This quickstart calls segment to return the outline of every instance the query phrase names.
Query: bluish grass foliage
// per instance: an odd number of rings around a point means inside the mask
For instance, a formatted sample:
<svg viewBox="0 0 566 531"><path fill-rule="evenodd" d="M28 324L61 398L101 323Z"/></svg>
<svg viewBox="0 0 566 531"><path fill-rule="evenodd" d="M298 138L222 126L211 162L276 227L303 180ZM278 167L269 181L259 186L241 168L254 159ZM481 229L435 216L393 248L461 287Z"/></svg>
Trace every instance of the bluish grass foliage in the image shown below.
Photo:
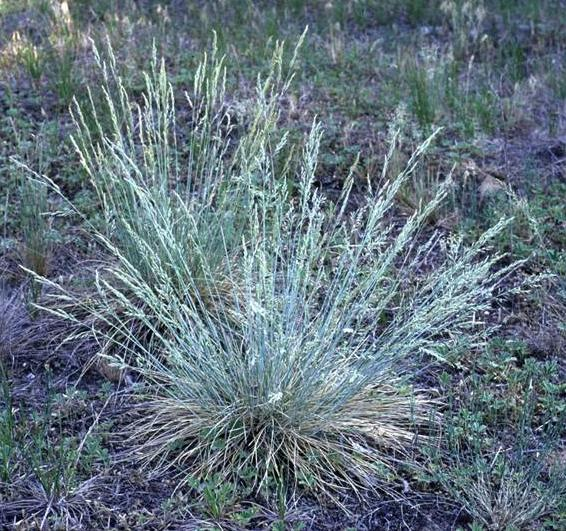
<svg viewBox="0 0 566 531"><path fill-rule="evenodd" d="M350 177L337 204L330 203L314 187L322 129L316 121L307 135L296 166L297 195L292 196L276 161L288 139L274 137L281 95L288 90L290 78L283 74L282 47L277 45L268 78L258 80L253 114L241 131L232 128L224 90L224 65L214 54L206 57L197 71L193 93L187 97L191 119L182 119L163 65L154 59L140 104L133 101L122 86L112 54L108 63L98 58L105 77L104 91L112 128L93 131L85 125L84 110L77 107L75 144L100 200L106 219L106 230L95 233L108 255L93 272L94 293L88 297L44 279L50 311L79 325L79 334L95 334L103 355L140 376L138 389L145 416L132 427L133 454L160 470L172 467L186 475L218 472L224 477L250 476L256 490L274 481L310 486L321 492L376 486L377 477L436 423L431 397L410 385L424 356L439 355L464 335L473 343L482 329L482 313L490 307L495 289L513 266L492 270L502 256L488 253L489 242L507 223L502 220L468 247L457 237L423 236L423 226L445 195L444 188L405 221L394 218L394 198L413 173L434 135L421 145L395 177L385 180L395 148L394 135L379 190L367 190L362 207L351 213L348 206L354 179ZM181 142L188 147L188 157L180 157Z"/></svg>
<svg viewBox="0 0 566 531"><path fill-rule="evenodd" d="M235 267L234 254L246 232L246 212L256 193L259 151L263 153L274 132L278 114L278 101L287 90L292 77L293 58L287 75L283 70L281 44L275 48L271 70L266 78L258 82L254 114L246 117L247 123L238 129L233 122L238 111L226 102L224 60L217 55L214 43L211 55L206 55L194 74L193 90L184 94L183 117L177 119L175 99L163 65L154 54L151 71L145 76L146 86L140 103L130 97L119 74L114 53L109 46L105 58L95 50L96 60L104 78L102 106L89 94L89 105L81 106L75 102L73 116L76 128L73 143L98 198L104 217L104 229L94 231L99 242L112 258L96 274L99 287L118 271L130 273L152 287L155 296L151 302L140 297L132 280L124 278L119 292L113 292L109 285L106 297L85 298L79 305L72 298L56 302L59 312L73 318L79 325L77 336L91 336L91 327L102 328L123 339L131 333L121 330L124 324L137 330L136 337L146 336L148 329L140 318L140 309L128 316L121 292L128 293L128 298L151 313L150 305L166 305L173 289L180 300L190 296L205 308L214 304L218 298L229 299L233 287L227 283L228 268ZM49 181L55 193L63 194L54 182ZM181 121L186 123L186 133L180 130ZM105 342L108 348L116 341Z"/></svg>

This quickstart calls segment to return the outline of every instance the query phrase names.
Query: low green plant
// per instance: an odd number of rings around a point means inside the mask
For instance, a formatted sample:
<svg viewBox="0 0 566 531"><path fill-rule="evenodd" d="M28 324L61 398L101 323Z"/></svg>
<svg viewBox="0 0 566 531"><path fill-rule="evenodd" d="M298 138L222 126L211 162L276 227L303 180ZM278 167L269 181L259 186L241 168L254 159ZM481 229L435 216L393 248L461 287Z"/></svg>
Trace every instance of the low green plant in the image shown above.
<svg viewBox="0 0 566 531"><path fill-rule="evenodd" d="M489 224L489 220L500 216L513 217L513 222L498 235L496 242L498 248L519 259L529 259L533 269L551 272L560 276L564 274L564 264L563 251L565 239L562 231L556 229L564 215L565 209L563 200L565 185L556 182L549 185L544 191L536 185L531 188L528 195L524 194L520 196L510 187L500 189L498 193L486 199L466 222L466 227L472 234L476 234Z"/></svg>
<svg viewBox="0 0 566 531"><path fill-rule="evenodd" d="M202 497L206 513L215 520L218 520L226 515L228 508L234 503L236 487L233 483L225 481L222 476L217 474L208 479L202 490Z"/></svg>
<svg viewBox="0 0 566 531"><path fill-rule="evenodd" d="M25 164L12 159L13 164L6 165L12 180L7 182L8 189L13 185L18 202L15 204L17 209L12 221L13 225L8 229L18 236L17 247L19 263L22 267L35 275L44 276L48 274L53 240L52 227L48 197L48 186L43 182L31 178L24 168ZM9 121L19 159L37 166L41 172L45 169L45 159L46 129L42 126L35 136L22 123L16 113ZM30 297L32 302L37 302L41 292L41 285L30 275Z"/></svg>
<svg viewBox="0 0 566 531"><path fill-rule="evenodd" d="M77 86L76 75L74 71L74 53L72 49L68 49L65 44L61 50L54 50L51 56L51 63L53 67L52 85L63 106L68 106L71 102L77 90Z"/></svg>

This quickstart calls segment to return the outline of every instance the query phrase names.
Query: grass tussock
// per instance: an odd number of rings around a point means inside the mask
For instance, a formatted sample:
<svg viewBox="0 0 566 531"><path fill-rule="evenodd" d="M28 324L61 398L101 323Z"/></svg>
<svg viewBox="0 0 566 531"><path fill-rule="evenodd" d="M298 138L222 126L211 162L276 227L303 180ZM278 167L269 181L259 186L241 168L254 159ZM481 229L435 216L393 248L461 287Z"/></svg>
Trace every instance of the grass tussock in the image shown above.
<svg viewBox="0 0 566 531"><path fill-rule="evenodd" d="M423 356L438 356L465 334L473 344L496 288L512 266L492 272L501 255L488 253L489 242L507 223L499 222L468 247L459 239L423 234L422 227L446 194L442 189L405 221L394 217L394 199L415 170L434 135L418 148L398 174L377 190L367 190L362 206L354 212L348 210L354 182L351 175L337 204L330 203L314 188L322 129L314 122L295 163L281 168L277 157L287 149L287 137L276 134L280 98L288 89L291 77L283 74L282 47L277 45L269 75L258 82L254 102L255 113L240 127L235 126L225 93L223 61L213 53L197 68L193 92L187 99L189 114L180 114L163 65L154 59L140 103L132 100L122 84L111 52L107 63L97 56L105 78L104 90L107 124L95 108L75 107L75 145L104 210L105 225L95 233L107 256L93 273L94 290L88 298L44 279L50 311L79 325L77 335L94 334L102 354L139 376L138 390L145 416L132 427L133 454L160 469L172 468L198 475L220 472L224 477L250 477L255 490L276 481L309 486L320 492L376 486L376 479L421 435L435 426L431 396L411 386ZM286 179L293 166L297 192L291 195ZM395 149L395 135L382 172L385 177Z"/></svg>

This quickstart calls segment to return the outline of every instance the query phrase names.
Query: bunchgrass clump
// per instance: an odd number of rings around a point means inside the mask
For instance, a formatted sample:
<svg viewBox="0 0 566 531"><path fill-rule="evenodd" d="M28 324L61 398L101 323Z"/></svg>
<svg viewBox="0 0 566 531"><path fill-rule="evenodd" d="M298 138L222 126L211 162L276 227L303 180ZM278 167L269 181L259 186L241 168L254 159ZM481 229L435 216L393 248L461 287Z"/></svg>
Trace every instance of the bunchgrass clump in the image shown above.
<svg viewBox="0 0 566 531"><path fill-rule="evenodd" d="M314 186L322 129L314 123L296 163L297 196L290 196L286 176L278 174L276 156L285 147L285 138L274 140L279 97L289 84L281 75L281 48L277 48L269 78L259 82L255 100L256 112L245 131L231 136L229 114L225 110L222 62L206 60L197 73L187 143L189 147L188 164L181 165L174 97L163 70L155 61L141 105L131 102L111 63L105 73L105 90L112 126L109 132L100 126L95 139L78 109L75 114L79 130L75 143L103 206L107 230L96 235L109 256L94 273L95 292L87 299L45 280L55 306L50 310L79 324L88 323L106 355L139 376L138 390L144 414L132 427L133 455L160 469L175 468L185 476L219 473L224 477L246 476L258 490L273 482L307 486L323 493L377 486L380 475L402 456L418 436L425 436L435 422L431 397L410 385L425 355L438 354L466 333L473 343L494 291L510 268L492 269L501 256L486 253L490 239L506 224L502 221L467 248L460 239L421 234L425 222L444 197L443 190L404 221L393 216L396 195L413 172L432 137L417 149L404 168L378 190L368 190L362 207L351 213L348 207L354 179L348 178L339 202L331 205ZM385 161L384 176L396 144ZM81 308L81 318L70 308Z"/></svg>
<svg viewBox="0 0 566 531"><path fill-rule="evenodd" d="M13 393L11 376L0 359L0 501L2 509L0 513L0 524L5 528L18 519L29 517L35 520L36 528L72 528L80 521L89 517L90 510L89 503L95 495L100 496L103 488L94 472L95 468L99 469L107 463L107 453L101 445L101 438L97 432L98 418L79 438L68 433L64 424L65 418L49 388L44 405L38 410L27 404L20 403ZM60 395L59 401L68 398Z"/></svg>
<svg viewBox="0 0 566 531"><path fill-rule="evenodd" d="M426 144L417 151L402 173L378 192L369 194L364 209L346 216L351 180L338 206L328 205L313 186L321 128L314 126L304 150L299 178L299 198L288 198L286 188L277 182L267 153L263 160L264 190L249 211L250 238L242 243L240 268L229 273L230 282L238 286L224 313L235 312L234 325L202 313L189 297L159 306L156 322L165 328L152 327L154 340L149 348L138 344L136 368L144 377L147 415L136 428L137 454L164 467L179 465L202 475L216 470L228 474L254 471L257 487L274 478L317 487L318 492L375 485L376 476L407 450L422 427L426 433L434 422L430 396L408 387L426 353L437 353L465 333L473 337L483 311L488 309L494 288L507 270L491 273L498 256L483 256L488 241L505 223L498 224L471 247L464 247L459 240L443 241L437 234L416 244L421 226L442 197L442 192L396 230L389 218L398 190L412 172ZM427 262L440 246L442 258L427 272ZM137 282L130 274L123 281Z"/></svg>

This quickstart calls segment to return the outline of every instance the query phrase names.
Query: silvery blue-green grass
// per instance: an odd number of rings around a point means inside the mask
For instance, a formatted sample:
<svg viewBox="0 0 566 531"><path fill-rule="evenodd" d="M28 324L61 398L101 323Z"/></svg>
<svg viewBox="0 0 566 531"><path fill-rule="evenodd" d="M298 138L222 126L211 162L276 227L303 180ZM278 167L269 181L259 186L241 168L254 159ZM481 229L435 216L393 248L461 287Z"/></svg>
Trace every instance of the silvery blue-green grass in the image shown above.
<svg viewBox="0 0 566 531"><path fill-rule="evenodd" d="M227 478L252 469L257 490L274 481L309 485L324 493L375 486L378 473L392 466L392 450L398 456L438 422L431 397L410 386L424 356L437 356L465 333L472 344L483 330L482 315L490 306L495 288L513 266L492 271L501 256L488 253L489 242L507 223L502 220L468 247L458 237L424 236L421 229L445 195L444 188L401 223L392 216L396 195L413 173L434 135L419 147L399 174L387 181L388 167L396 146L394 135L379 189L368 188L363 206L351 214L348 203L354 183L352 173L337 204L331 204L314 187L322 128L316 121L307 135L297 166L298 195L290 197L286 179L277 173L275 155L285 149L286 137L274 137L281 95L289 89L290 77L283 75L282 47L277 45L268 79L258 80L253 113L245 130L231 136L225 101L223 60L207 55L196 73L193 94L187 98L192 115L183 141L188 144L188 159L181 162L175 99L163 66L154 60L141 104L130 101L111 52L108 64L97 56L104 75L106 100L112 123L111 130L90 131L77 107L75 144L102 204L107 228L95 234L108 256L93 272L94 290L88 297L45 279L46 309L78 325L76 335L95 334L105 357L140 376L138 391L145 415L132 426L132 455L160 470L173 467L186 477L218 472Z"/></svg>

